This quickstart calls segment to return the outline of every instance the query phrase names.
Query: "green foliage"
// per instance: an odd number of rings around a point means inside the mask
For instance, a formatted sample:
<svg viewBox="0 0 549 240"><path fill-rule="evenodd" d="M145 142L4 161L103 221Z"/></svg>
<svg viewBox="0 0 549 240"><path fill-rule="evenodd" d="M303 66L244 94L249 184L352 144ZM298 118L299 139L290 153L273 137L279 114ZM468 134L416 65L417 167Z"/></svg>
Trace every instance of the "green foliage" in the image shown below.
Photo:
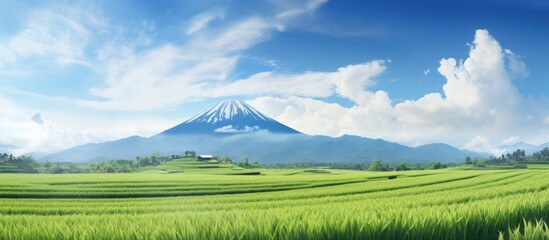
<svg viewBox="0 0 549 240"><path fill-rule="evenodd" d="M432 162L429 167L428 169L441 169L446 168L449 166L445 163L440 162L436 161L438 162Z"/></svg>
<svg viewBox="0 0 549 240"><path fill-rule="evenodd" d="M382 165L382 163L380 159L374 159L373 161L368 168L368 171L383 171L387 169Z"/></svg>
<svg viewBox="0 0 549 240"><path fill-rule="evenodd" d="M110 160L112 161L97 163L91 163L87 165L76 165L73 163L55 163L55 166L51 167L51 163L48 164L48 162L44 163L44 167L43 172L46 173L58 174L67 173L117 173L132 172L136 170L138 166L137 166L136 162L129 160Z"/></svg>
<svg viewBox="0 0 549 240"><path fill-rule="evenodd" d="M248 156L244 156L244 158L239 162L238 162L237 166L241 167L242 168L250 168L259 167L259 163L255 162L253 163L255 164L251 164L250 165Z"/></svg>
<svg viewBox="0 0 549 240"><path fill-rule="evenodd" d="M464 164L470 165L473 164L473 160L468 156L467 156L464 161Z"/></svg>
<svg viewBox="0 0 549 240"><path fill-rule="evenodd" d="M528 161L542 161L549 162L549 148L546 147L539 152L535 152L530 156L528 157Z"/></svg>
<svg viewBox="0 0 549 240"><path fill-rule="evenodd" d="M0 173L34 173L38 172L37 169L38 165L31 156L24 156L26 155L18 156L13 156L12 154L2 153L0 155Z"/></svg>
<svg viewBox="0 0 549 240"><path fill-rule="evenodd" d="M185 151L184 155L185 153L184 157L189 158L195 158L196 156L196 152L191 150L187 150L189 151Z"/></svg>
<svg viewBox="0 0 549 240"><path fill-rule="evenodd" d="M359 170L367 170L371 164L349 163L281 163L277 163L275 164L259 164L259 167L271 169L293 169L316 168L336 169ZM434 163L425 163L409 164L402 162L398 164L386 164L381 166L380 171L400 171L417 170L434 169L431 167ZM457 164L449 163L442 163L448 167L455 167Z"/></svg>
<svg viewBox="0 0 549 240"><path fill-rule="evenodd" d="M530 221L525 220L523 224L518 226L515 228L510 227L507 234L501 231L499 238L501 240L507 239L512 240L549 240L549 228L545 221L541 220L535 221L535 224Z"/></svg>
<svg viewBox="0 0 549 240"><path fill-rule="evenodd" d="M140 167L155 165L158 165L164 162L170 161L179 157L178 155L166 156L161 156L159 153L155 152L150 155L152 156L140 156L136 157L137 166ZM187 155L189 151L188 150L185 154ZM194 152L191 154L195 154Z"/></svg>

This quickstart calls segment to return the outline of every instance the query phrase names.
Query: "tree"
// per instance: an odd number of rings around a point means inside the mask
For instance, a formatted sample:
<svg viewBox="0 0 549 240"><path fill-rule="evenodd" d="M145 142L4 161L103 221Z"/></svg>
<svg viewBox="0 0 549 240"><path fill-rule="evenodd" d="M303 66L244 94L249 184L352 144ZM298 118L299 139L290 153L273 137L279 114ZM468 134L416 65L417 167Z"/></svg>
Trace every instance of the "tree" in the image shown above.
<svg viewBox="0 0 549 240"><path fill-rule="evenodd" d="M473 163L473 161L472 160L468 155L465 159L464 163L468 165L474 164Z"/></svg>
<svg viewBox="0 0 549 240"><path fill-rule="evenodd" d="M539 152L542 157L542 158L546 158L544 159L549 160L549 147L546 147Z"/></svg>
<svg viewBox="0 0 549 240"><path fill-rule="evenodd" d="M239 167L246 168L250 168L251 164L250 166L249 160L247 156L244 156L243 160L241 160L238 164Z"/></svg>
<svg viewBox="0 0 549 240"><path fill-rule="evenodd" d="M248 168L250 167L248 156L245 156L244 159L244 165L247 169Z"/></svg>
<svg viewBox="0 0 549 240"><path fill-rule="evenodd" d="M52 166L52 165L51 161L47 160L44 164L44 167L49 171Z"/></svg>
<svg viewBox="0 0 549 240"><path fill-rule="evenodd" d="M402 162L398 164L396 168L396 171L404 171L409 170L409 169L406 164L407 163Z"/></svg>
<svg viewBox="0 0 549 240"><path fill-rule="evenodd" d="M374 159L373 161L368 168L369 171L381 171L385 170L382 163L380 159Z"/></svg>
<svg viewBox="0 0 549 240"><path fill-rule="evenodd" d="M225 156L221 158L220 161L221 162L226 163L230 163L228 164L232 163L232 161L229 157Z"/></svg>
<svg viewBox="0 0 549 240"><path fill-rule="evenodd" d="M446 163L442 163L437 161L436 162L432 162L430 165L429 169L436 169L447 168L447 164Z"/></svg>

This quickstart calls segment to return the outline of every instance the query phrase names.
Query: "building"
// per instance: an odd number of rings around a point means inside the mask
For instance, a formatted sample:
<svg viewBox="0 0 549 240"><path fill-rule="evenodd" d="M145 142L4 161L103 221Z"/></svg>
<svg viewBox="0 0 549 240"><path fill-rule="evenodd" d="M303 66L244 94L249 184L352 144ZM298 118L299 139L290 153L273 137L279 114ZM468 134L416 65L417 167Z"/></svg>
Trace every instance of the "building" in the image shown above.
<svg viewBox="0 0 549 240"><path fill-rule="evenodd" d="M213 156L211 155L198 155L197 160L200 161L208 161L213 160Z"/></svg>

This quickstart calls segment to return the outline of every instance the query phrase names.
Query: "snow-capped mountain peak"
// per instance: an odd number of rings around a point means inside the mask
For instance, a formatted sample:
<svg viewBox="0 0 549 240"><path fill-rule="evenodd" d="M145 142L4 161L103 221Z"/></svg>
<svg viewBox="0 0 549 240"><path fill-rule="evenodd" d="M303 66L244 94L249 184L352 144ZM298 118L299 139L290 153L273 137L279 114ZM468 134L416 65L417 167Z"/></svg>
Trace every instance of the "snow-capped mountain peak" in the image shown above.
<svg viewBox="0 0 549 240"><path fill-rule="evenodd" d="M210 109L174 127L163 132L162 134L174 135L177 134L225 134L246 133L260 131L266 131L274 133L285 133L290 134L299 132L278 122L275 120L263 114L254 108L242 101L228 100L219 103Z"/></svg>
<svg viewBox="0 0 549 240"><path fill-rule="evenodd" d="M235 116L241 114L251 117L257 120L262 120L266 121L268 120L272 120L244 102L235 100L227 100L219 103L217 105L203 113L192 118L186 121L186 123L193 122L197 122L216 123L225 120L230 120Z"/></svg>

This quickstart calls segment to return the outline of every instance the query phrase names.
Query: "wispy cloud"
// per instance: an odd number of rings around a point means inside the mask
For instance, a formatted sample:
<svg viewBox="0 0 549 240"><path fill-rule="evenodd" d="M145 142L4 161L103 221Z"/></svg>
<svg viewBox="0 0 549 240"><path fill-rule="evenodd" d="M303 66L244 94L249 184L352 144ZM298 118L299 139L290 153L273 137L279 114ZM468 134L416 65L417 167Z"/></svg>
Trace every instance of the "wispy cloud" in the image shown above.
<svg viewBox="0 0 549 240"><path fill-rule="evenodd" d="M293 14L281 16L277 13L273 15L245 17L216 28L207 28L207 23L212 20L221 16L221 10L215 9L198 15L193 18L190 30L192 34L188 36L185 44L180 45L171 43L143 51L128 49L124 53L124 57L113 57L105 60L106 86L91 88L91 94L102 99L95 101L80 101L86 106L102 109L113 109L135 111L142 111L176 106L182 103L209 96L209 91L219 92L218 87L223 87L230 84L232 80L228 76L234 70L245 50L269 38L272 33L301 15ZM325 1L301 1L296 4L292 4L290 8L281 10L304 14L313 11Z"/></svg>
<svg viewBox="0 0 549 240"><path fill-rule="evenodd" d="M225 15L225 10L221 8L214 8L197 15L190 20L188 29L184 32L188 35L195 33L207 27L208 24L212 21L218 19L223 19Z"/></svg>
<svg viewBox="0 0 549 240"><path fill-rule="evenodd" d="M51 8L35 10L28 14L31 16L24 29L16 35L8 38L0 44L0 68L10 65L22 60L33 60L37 56L52 60L59 65L66 65L77 64L86 65L90 64L86 55L86 50L94 33L89 28L101 28L106 26L104 20L91 9L87 11L82 11L82 6L65 6L57 5Z"/></svg>

